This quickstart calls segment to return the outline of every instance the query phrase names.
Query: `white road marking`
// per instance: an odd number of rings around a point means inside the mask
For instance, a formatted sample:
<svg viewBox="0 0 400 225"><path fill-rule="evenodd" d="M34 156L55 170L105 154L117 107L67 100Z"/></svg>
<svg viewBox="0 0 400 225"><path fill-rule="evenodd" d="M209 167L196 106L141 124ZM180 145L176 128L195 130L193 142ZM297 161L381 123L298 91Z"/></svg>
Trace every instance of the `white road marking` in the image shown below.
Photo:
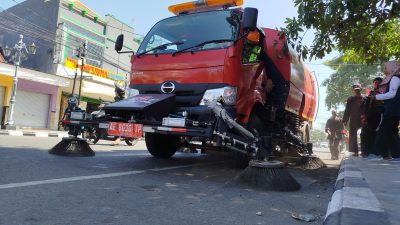
<svg viewBox="0 0 400 225"><path fill-rule="evenodd" d="M361 171L351 171L345 170L343 171L338 175L337 180L338 181L344 178L348 178L350 177L357 178L361 178L363 177Z"/></svg>
<svg viewBox="0 0 400 225"><path fill-rule="evenodd" d="M96 157L117 157L134 156L151 156L151 154L149 153L139 153L141 152L135 153L106 153L104 154L97 152L98 154L94 157L98 158Z"/></svg>
<svg viewBox="0 0 400 225"><path fill-rule="evenodd" d="M367 188L344 187L343 189L345 197L343 199L343 207L348 208L356 209L373 211L378 212L382 212L384 211L381 206L378 200L375 196L371 189Z"/></svg>
<svg viewBox="0 0 400 225"><path fill-rule="evenodd" d="M21 131L14 131L10 130L9 133L10 136L23 136L23 132Z"/></svg>
<svg viewBox="0 0 400 225"><path fill-rule="evenodd" d="M153 172L169 170L184 168L188 167L201 166L211 165L215 164L219 164L227 162L228 161L223 161L219 162L207 163L197 164L193 164L178 166L174 166L168 167L158 168L143 170L136 170L124 172L119 172L102 174L85 176L81 176L65 178L54 179L34 181L17 183L13 183L0 185L0 190L4 189L8 189L22 187L34 186L48 184L64 183L67 182L80 181L96 179L100 179L107 178L125 176L139 174L151 171Z"/></svg>
<svg viewBox="0 0 400 225"><path fill-rule="evenodd" d="M344 168L357 168L357 166L352 164L346 164L348 163L344 164L341 168L341 169Z"/></svg>
<svg viewBox="0 0 400 225"><path fill-rule="evenodd" d="M37 137L48 137L48 133L42 132L36 132L35 135Z"/></svg>
<svg viewBox="0 0 400 225"><path fill-rule="evenodd" d="M341 210L342 207L343 195L342 189L335 191L331 198L331 200L329 203L327 211L325 218L325 221L327 217L333 213L337 212L337 211Z"/></svg>
<svg viewBox="0 0 400 225"><path fill-rule="evenodd" d="M328 206L327 212L325 218L325 219L330 215L344 208L363 210L378 212L382 212L384 211L381 206L378 200L371 190L367 188L343 187L345 188L335 191Z"/></svg>
<svg viewBox="0 0 400 225"><path fill-rule="evenodd" d="M69 137L68 133L58 133L58 138Z"/></svg>

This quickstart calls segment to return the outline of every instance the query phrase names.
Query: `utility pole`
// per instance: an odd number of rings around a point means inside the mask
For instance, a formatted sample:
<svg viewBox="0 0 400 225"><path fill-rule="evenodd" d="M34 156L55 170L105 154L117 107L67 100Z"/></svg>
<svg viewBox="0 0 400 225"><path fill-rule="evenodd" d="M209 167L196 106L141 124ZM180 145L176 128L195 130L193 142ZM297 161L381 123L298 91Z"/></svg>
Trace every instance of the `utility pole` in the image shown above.
<svg viewBox="0 0 400 225"><path fill-rule="evenodd" d="M78 61L80 58L81 62L81 70L80 83L79 87L78 102L78 106L80 106L81 91L82 87L83 75L85 62L84 62L86 50L86 43L79 47L81 48L78 51Z"/></svg>

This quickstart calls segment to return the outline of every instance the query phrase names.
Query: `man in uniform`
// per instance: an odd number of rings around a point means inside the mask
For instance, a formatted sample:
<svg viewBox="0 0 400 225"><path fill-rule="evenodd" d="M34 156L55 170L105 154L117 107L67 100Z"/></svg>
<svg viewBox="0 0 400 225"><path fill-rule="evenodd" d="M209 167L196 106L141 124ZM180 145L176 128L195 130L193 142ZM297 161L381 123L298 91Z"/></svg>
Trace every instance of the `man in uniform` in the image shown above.
<svg viewBox="0 0 400 225"><path fill-rule="evenodd" d="M331 152L331 159L334 160L338 160L339 158L339 144L342 138L342 131L344 128L343 124L337 117L337 113L333 109L331 118L328 119L326 123L325 130L328 136L330 152Z"/></svg>
<svg viewBox="0 0 400 225"><path fill-rule="evenodd" d="M349 122L349 151L353 153L354 156L358 156L358 145L357 134L358 130L362 127L361 118L362 110L363 98L361 94L361 87L359 84L355 84L351 87L353 88L354 95L348 98L343 118L343 122L346 127L348 122Z"/></svg>

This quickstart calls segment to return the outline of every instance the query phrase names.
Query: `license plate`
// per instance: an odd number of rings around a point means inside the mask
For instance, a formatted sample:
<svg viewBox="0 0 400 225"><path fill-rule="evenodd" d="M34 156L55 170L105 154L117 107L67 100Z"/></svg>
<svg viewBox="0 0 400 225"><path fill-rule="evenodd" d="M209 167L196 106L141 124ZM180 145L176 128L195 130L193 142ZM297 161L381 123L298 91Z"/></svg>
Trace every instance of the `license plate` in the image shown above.
<svg viewBox="0 0 400 225"><path fill-rule="evenodd" d="M167 118L163 118L162 125L164 126L181 127L185 127L185 122L186 122L185 118L171 118L165 117Z"/></svg>
<svg viewBox="0 0 400 225"><path fill-rule="evenodd" d="M109 124L107 123L99 123L99 128L108 129L109 128Z"/></svg>
<svg viewBox="0 0 400 225"><path fill-rule="evenodd" d="M108 130L108 134L114 136L124 137L141 138L143 134L143 125L141 124L126 123L116 122L110 122L109 125Z"/></svg>

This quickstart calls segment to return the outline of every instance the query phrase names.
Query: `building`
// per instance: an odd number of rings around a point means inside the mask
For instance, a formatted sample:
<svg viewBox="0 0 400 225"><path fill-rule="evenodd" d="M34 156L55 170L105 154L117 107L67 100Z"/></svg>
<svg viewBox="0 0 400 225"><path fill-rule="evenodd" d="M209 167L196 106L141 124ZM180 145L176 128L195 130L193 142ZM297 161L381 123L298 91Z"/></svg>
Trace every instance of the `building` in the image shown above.
<svg viewBox="0 0 400 225"><path fill-rule="evenodd" d="M29 44L33 42L38 46L36 55L28 57L20 66L27 69L20 71L27 73L19 77L14 118L16 125L37 128L46 128L57 129L58 120L63 116L68 97L72 94L73 79L76 73L78 75L74 94L78 94L78 87L82 87L81 107L90 111L95 110L102 101L113 101L114 95L114 82L124 84L130 77L130 54L119 55L114 50L115 39L120 33L125 35L124 51L134 51L138 48L138 44L135 40L134 29L112 15L100 16L77 0L27 0L0 13L0 20L4 21L0 26L0 46L12 46L18 41L19 34L23 34L25 43ZM5 124L11 90L13 73L8 73L14 69L10 65L0 64L0 88L0 106L2 110L2 124ZM84 65L81 65L82 60L77 57L77 48L86 45ZM82 84L79 82L82 68ZM33 74L30 80L28 74Z"/></svg>
<svg viewBox="0 0 400 225"><path fill-rule="evenodd" d="M3 110L4 110L3 108L5 96L5 90L4 86L0 84L0 121L2 121L3 115ZM0 63L5 63L5 61L3 51L1 47L0 48Z"/></svg>
<svg viewBox="0 0 400 225"><path fill-rule="evenodd" d="M5 63L4 54L2 49L0 46L0 63Z"/></svg>

